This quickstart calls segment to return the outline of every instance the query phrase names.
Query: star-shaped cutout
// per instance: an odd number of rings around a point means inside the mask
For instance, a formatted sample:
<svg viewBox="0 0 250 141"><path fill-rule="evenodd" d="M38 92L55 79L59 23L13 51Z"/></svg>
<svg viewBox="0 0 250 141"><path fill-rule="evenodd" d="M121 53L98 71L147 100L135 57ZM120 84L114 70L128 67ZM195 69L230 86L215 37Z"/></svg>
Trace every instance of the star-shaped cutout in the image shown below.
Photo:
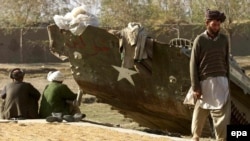
<svg viewBox="0 0 250 141"><path fill-rule="evenodd" d="M134 82L131 77L131 75L138 73L138 72L131 70L130 70L126 68L114 66L111 66L119 72L119 73L117 81L119 81L124 78L128 80L133 86L135 86Z"/></svg>

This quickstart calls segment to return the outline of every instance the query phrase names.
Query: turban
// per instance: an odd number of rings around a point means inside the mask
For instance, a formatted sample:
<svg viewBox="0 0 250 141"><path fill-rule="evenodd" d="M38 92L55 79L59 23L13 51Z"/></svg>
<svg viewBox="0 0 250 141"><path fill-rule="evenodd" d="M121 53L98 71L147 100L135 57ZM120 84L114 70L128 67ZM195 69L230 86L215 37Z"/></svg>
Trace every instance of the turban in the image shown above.
<svg viewBox="0 0 250 141"><path fill-rule="evenodd" d="M57 81L61 82L64 81L64 77L62 73L59 71L52 72L50 71L47 76L47 80L50 81Z"/></svg>
<svg viewBox="0 0 250 141"><path fill-rule="evenodd" d="M207 9L206 14L206 20L217 20L221 22L221 23L225 21L226 17L224 13L217 10L213 10Z"/></svg>

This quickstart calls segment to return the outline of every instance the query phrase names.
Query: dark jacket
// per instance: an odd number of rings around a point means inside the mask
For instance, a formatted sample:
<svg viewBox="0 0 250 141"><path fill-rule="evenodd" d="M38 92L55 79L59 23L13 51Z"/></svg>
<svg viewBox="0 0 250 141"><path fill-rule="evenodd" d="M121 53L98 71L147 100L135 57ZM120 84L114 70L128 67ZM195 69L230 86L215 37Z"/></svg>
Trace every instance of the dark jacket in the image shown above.
<svg viewBox="0 0 250 141"><path fill-rule="evenodd" d="M4 99L3 109L2 114L2 118L5 119L16 118L20 117L30 119L38 118L38 101L40 97L40 92L29 83L23 82L12 82L5 86L1 94L1 98Z"/></svg>
<svg viewBox="0 0 250 141"><path fill-rule="evenodd" d="M76 99L77 95L72 92L67 86L67 85L61 83L55 82L51 82L50 84L46 86L42 96L42 98L40 106L39 114L41 118L45 118L49 116L51 116L52 112L56 112L64 114L69 114L70 112L69 108L69 104L66 103L67 100L72 100L72 101Z"/></svg>

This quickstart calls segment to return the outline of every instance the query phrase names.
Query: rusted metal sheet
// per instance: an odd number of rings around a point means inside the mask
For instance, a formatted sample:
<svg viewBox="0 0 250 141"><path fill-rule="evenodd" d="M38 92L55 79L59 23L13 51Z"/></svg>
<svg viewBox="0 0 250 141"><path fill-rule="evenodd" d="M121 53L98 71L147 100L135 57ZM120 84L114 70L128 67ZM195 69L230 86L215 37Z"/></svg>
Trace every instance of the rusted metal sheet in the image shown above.
<svg viewBox="0 0 250 141"><path fill-rule="evenodd" d="M79 86L85 93L91 94L118 109L123 114L133 119L142 125L155 129L159 129L186 134L190 134L190 127L192 115L192 109L182 103L190 86L189 65L190 45L193 43L182 40L187 46L176 45L175 43L161 43L154 40L152 50L153 58L134 63L137 69L129 69L121 67L122 63L121 56L119 52L119 43L118 38L105 30L97 27L88 26L81 36L74 36L68 31L59 30L57 26L51 24L48 28L50 43L50 49L52 53L58 56L58 54L67 56L71 64L72 75ZM250 100L249 89L249 80L237 64L232 64L231 60L231 77L232 101L233 105L232 116L235 121L242 121L242 123L250 123L249 111L250 107L246 102Z"/></svg>

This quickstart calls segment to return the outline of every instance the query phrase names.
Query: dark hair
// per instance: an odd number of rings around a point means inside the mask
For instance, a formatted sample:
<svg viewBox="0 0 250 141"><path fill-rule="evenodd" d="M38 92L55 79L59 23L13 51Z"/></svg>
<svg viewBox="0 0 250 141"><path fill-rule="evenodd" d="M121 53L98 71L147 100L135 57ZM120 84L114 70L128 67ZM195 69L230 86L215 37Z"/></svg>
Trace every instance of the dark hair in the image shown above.
<svg viewBox="0 0 250 141"><path fill-rule="evenodd" d="M23 78L25 74L25 72L19 68L15 68L11 70L10 74L10 78L13 79L18 80L23 79Z"/></svg>

